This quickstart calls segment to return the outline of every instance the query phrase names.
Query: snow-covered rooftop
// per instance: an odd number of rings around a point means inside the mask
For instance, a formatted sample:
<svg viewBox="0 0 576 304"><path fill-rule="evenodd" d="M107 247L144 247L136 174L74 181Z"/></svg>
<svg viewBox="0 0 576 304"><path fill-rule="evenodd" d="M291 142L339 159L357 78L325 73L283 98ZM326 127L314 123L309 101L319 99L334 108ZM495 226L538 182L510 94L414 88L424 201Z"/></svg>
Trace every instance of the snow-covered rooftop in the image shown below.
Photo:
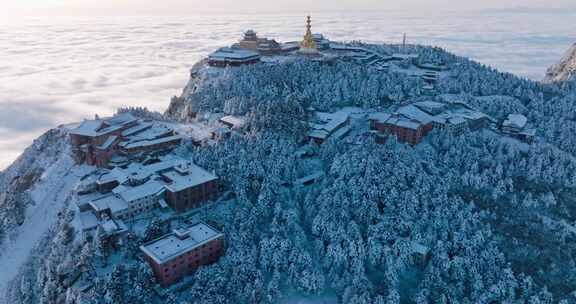
<svg viewBox="0 0 576 304"><path fill-rule="evenodd" d="M131 142L124 145L122 146L126 149L140 148L157 145L159 144L172 142L181 140L184 138L180 135L173 135L171 136L163 137L151 140L144 140L135 142Z"/></svg>
<svg viewBox="0 0 576 304"><path fill-rule="evenodd" d="M112 214L115 214L122 211L127 209L128 207L127 203L123 200L113 195L109 195L104 197L90 202L90 206L97 212L103 211L109 209Z"/></svg>
<svg viewBox="0 0 576 304"><path fill-rule="evenodd" d="M432 116L421 110L417 107L413 105L408 105L400 108L395 112L397 113L407 117L408 118L418 121L423 124L431 123L432 119L433 121Z"/></svg>
<svg viewBox="0 0 576 304"><path fill-rule="evenodd" d="M503 122L503 126L506 127L510 127L519 129L523 129L526 125L527 123L527 119L524 115L520 114L509 114L507 119Z"/></svg>
<svg viewBox="0 0 576 304"><path fill-rule="evenodd" d="M413 251L413 252L424 255L428 254L429 250L430 249L426 246L420 243L416 242L412 242L411 246Z"/></svg>
<svg viewBox="0 0 576 304"><path fill-rule="evenodd" d="M122 134L122 136L131 136L150 128L153 124L152 123L144 122L143 123L123 131Z"/></svg>
<svg viewBox="0 0 576 304"><path fill-rule="evenodd" d="M391 116L391 114L384 112L377 112L369 115L369 119L372 120L374 120L382 123L387 121Z"/></svg>
<svg viewBox="0 0 576 304"><path fill-rule="evenodd" d="M172 259L196 248L210 241L223 237L223 234L211 227L203 223L199 223L186 229L180 229L176 232L167 235L140 246L140 249L157 263L162 264Z"/></svg>
<svg viewBox="0 0 576 304"><path fill-rule="evenodd" d="M102 223L100 225L104 231L105 232L110 235L122 233L127 231L127 228L123 221L117 220L107 219L109 220L106 220Z"/></svg>
<svg viewBox="0 0 576 304"><path fill-rule="evenodd" d="M103 119L86 120L81 123L78 127L70 131L70 133L76 135L93 137L107 134L116 131L137 120L132 114L128 113L123 113L107 119L101 120Z"/></svg>
<svg viewBox="0 0 576 304"><path fill-rule="evenodd" d="M349 118L349 113L345 111L339 111L334 113L318 112L315 113L317 121L309 124L311 129L308 133L308 136L318 138L324 139L337 129L347 122Z"/></svg>
<svg viewBox="0 0 576 304"><path fill-rule="evenodd" d="M132 129L131 135L127 136L130 143L135 142L146 140L153 140L158 138L165 137L173 135L174 130L166 125L154 124L152 126L136 131ZM128 131L131 129L127 130Z"/></svg>
<svg viewBox="0 0 576 304"><path fill-rule="evenodd" d="M106 150L111 147L118 138L117 136L109 136L104 143L103 143L99 146L97 148L102 150Z"/></svg>
<svg viewBox="0 0 576 304"><path fill-rule="evenodd" d="M133 202L137 200L157 195L161 194L164 189L164 184L154 180L151 180L141 185L133 187L127 188L129 189L118 194L124 201L129 202Z"/></svg>
<svg viewBox="0 0 576 304"><path fill-rule="evenodd" d="M440 114L433 117L433 120L438 123L443 124L455 125L462 124L467 122L467 119L461 115L457 113L450 112L446 112L441 114Z"/></svg>
<svg viewBox="0 0 576 304"><path fill-rule="evenodd" d="M446 104L432 101L420 101L422 102L418 102L414 103L415 106L425 108L431 108L442 109L446 107Z"/></svg>
<svg viewBox="0 0 576 304"><path fill-rule="evenodd" d="M102 126L102 121L98 120L85 120L76 128L70 131L71 134L86 136L94 136L97 134L97 130Z"/></svg>
<svg viewBox="0 0 576 304"><path fill-rule="evenodd" d="M386 123L400 127L405 128L416 130L423 125L419 122L415 120L400 116L393 116L386 121Z"/></svg>
<svg viewBox="0 0 576 304"><path fill-rule="evenodd" d="M231 125L234 128L240 128L244 126L246 122L245 118L237 116L229 115L221 118L220 119L221 122Z"/></svg>
<svg viewBox="0 0 576 304"><path fill-rule="evenodd" d="M252 58L260 57L259 53L253 51L242 49L234 49L224 47L226 48L221 48L209 55L210 60L224 60L229 59L244 60Z"/></svg>
<svg viewBox="0 0 576 304"><path fill-rule="evenodd" d="M94 229L98 226L98 220L96 216L91 212L87 211L88 212L80 212L79 217L81 225L83 231L88 231Z"/></svg>
<svg viewBox="0 0 576 304"><path fill-rule="evenodd" d="M138 120L130 113L122 113L117 115L116 115L111 118L105 120L108 124L113 125L124 125L132 122L136 120Z"/></svg>
<svg viewBox="0 0 576 304"><path fill-rule="evenodd" d="M189 188L212 181L217 180L217 177L213 174L196 165L191 163L187 163L177 170L164 173L162 175L170 180L170 183L165 186L170 192L178 192L183 190Z"/></svg>

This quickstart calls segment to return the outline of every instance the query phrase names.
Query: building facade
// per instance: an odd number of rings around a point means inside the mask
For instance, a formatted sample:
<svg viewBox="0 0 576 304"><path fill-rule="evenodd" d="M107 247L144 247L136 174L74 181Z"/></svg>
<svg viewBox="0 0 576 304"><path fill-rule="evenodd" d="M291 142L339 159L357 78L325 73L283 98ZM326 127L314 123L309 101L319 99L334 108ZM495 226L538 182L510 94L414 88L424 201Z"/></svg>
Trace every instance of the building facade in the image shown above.
<svg viewBox="0 0 576 304"><path fill-rule="evenodd" d="M178 212L183 212L187 210L199 207L206 202L215 199L219 196L218 181L216 180L212 180L193 187L183 189L179 191L175 190L174 191L169 187L167 187L166 196L166 200L169 206Z"/></svg>
<svg viewBox="0 0 576 304"><path fill-rule="evenodd" d="M424 124L418 121L395 115L390 115L390 117L384 120L375 119L371 119L371 128L383 134L396 136L397 140L402 143L407 143L413 145L419 144L422 140L433 128L432 123ZM377 136L377 143L382 143L385 141L381 136Z"/></svg>
<svg viewBox="0 0 576 304"><path fill-rule="evenodd" d="M224 235L212 227L204 223L199 223L187 228L181 229L176 229L171 233L141 246L140 249L144 255L144 259L150 266L157 280L162 287L167 287L179 281L185 276L192 274L198 267L217 261L224 251Z"/></svg>
<svg viewBox="0 0 576 304"><path fill-rule="evenodd" d="M206 202L215 199L219 196L219 182L217 176L193 164L188 164L173 171L168 172L161 174L167 182L165 196L167 204L177 212L183 212L187 210L199 207Z"/></svg>

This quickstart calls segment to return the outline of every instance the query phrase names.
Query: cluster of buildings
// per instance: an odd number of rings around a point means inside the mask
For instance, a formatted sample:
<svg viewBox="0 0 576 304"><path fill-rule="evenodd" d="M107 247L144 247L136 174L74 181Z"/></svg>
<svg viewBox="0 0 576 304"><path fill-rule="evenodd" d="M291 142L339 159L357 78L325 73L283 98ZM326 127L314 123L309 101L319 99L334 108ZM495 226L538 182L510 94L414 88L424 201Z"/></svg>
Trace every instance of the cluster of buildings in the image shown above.
<svg viewBox="0 0 576 304"><path fill-rule="evenodd" d="M347 55L343 56L344 58L360 64L366 65L380 71L388 71L390 68L390 63L393 62L407 61L414 64L419 57L418 54L399 53L390 55L380 53L373 50L361 47L342 44L333 44L330 45L332 50L346 53Z"/></svg>
<svg viewBox="0 0 576 304"><path fill-rule="evenodd" d="M502 122L501 131L505 134L511 137L516 138L522 141L529 143L533 142L536 133L535 129L528 126L528 119L524 115L520 114L509 114L506 119Z"/></svg>
<svg viewBox="0 0 576 304"><path fill-rule="evenodd" d="M143 158L151 154L163 152L179 144L183 138L167 126L137 118L129 113L123 113L107 119L96 118L92 120L85 120L80 125L69 132L72 149L77 162L104 168L125 164L135 160Z"/></svg>
<svg viewBox="0 0 576 304"><path fill-rule="evenodd" d="M311 30L311 17L308 15L306 23L306 31L302 41L300 43L294 42L281 43L273 39L259 37L255 31L251 30L246 31L242 39L237 43L229 47L221 48L209 55L208 60L209 65L217 67L235 66L258 63L263 56L271 56L287 54L291 54L297 52L298 54L315 56L320 54L319 51L330 49L330 41L321 34L313 34Z"/></svg>
<svg viewBox="0 0 576 304"><path fill-rule="evenodd" d="M487 126L491 119L486 115L473 109L462 103L454 103L448 104L430 101L423 101L403 106L399 108L393 113L379 112L371 114L369 118L371 129L376 132L376 142L384 143L388 136L395 136L399 142L417 145L432 129L436 129L454 134L461 134L469 130L476 130Z"/></svg>
<svg viewBox="0 0 576 304"><path fill-rule="evenodd" d="M95 238L106 240L106 244L112 248L117 248L123 244L124 237L132 225L138 219L151 218L155 214L170 210L178 214L203 206L206 202L216 199L219 195L219 180L217 176L189 161L178 158L170 158L146 164L135 162L123 168L107 169L82 181L78 189L78 198L77 203L81 228L85 239ZM145 244L141 248L145 260L148 261L161 285L167 286L193 271L199 266L214 261L222 254L223 242L223 235L204 223L199 223ZM182 263L184 255L187 263ZM170 271L164 270L170 267Z"/></svg>
<svg viewBox="0 0 576 304"><path fill-rule="evenodd" d="M177 158L173 158L145 165L140 163L133 163L125 168L117 167L99 174L83 181L78 190L78 207L82 224L82 228L85 235L92 235L98 227L109 221L113 222L120 226L125 226L124 221L131 221L140 216L149 215L155 210L170 208L178 213L199 207L204 203L219 196L218 176L188 161Z"/></svg>
<svg viewBox="0 0 576 304"><path fill-rule="evenodd" d="M84 239L97 239L113 250L124 245L126 234L132 230L136 231L140 220L159 218L166 220L202 206L207 202L218 198L220 193L219 178L214 174L184 159L167 155L170 148L180 143L184 139L171 128L156 122L137 118L128 112L111 118L87 120L70 131L70 141L76 161L101 168L93 174L83 177L77 188L77 205L79 212L79 223ZM161 286L169 286L194 271L201 265L216 261L223 253L224 235L208 224L200 222L187 227L176 229L172 232L142 245L140 249L144 260L148 262ZM241 117L225 116L218 120L227 132L221 131L221 136L243 126L245 122Z"/></svg>

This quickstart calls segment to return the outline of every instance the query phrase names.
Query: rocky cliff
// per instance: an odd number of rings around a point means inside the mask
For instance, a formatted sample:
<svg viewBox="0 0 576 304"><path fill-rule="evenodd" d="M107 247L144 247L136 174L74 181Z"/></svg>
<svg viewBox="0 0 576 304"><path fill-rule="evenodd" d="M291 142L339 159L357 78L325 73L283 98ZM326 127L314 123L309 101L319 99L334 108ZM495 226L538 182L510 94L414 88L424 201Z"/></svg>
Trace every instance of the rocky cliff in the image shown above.
<svg viewBox="0 0 576 304"><path fill-rule="evenodd" d="M567 80L576 79L576 42L565 54L559 62L548 69L545 80L547 82L552 82L563 81Z"/></svg>
<svg viewBox="0 0 576 304"><path fill-rule="evenodd" d="M176 96L172 97L170 104L164 115L169 118L179 121L185 121L189 118L194 117L196 111L191 108L189 100L194 92L205 82L214 78L207 64L206 60L201 60L192 67L190 71L190 78L183 90L181 96Z"/></svg>

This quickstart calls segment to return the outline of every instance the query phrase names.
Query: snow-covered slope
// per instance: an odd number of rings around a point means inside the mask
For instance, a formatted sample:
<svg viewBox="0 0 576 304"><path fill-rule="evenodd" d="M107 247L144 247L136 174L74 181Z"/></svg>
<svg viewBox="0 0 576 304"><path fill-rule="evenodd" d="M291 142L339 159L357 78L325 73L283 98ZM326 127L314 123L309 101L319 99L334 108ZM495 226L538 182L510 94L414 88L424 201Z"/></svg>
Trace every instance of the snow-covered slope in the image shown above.
<svg viewBox="0 0 576 304"><path fill-rule="evenodd" d="M66 144L66 132L62 129L55 129L48 132L35 141L14 164L7 168L0 177L0 192L3 199L0 211L0 220L6 235L0 244L0 303L4 303L3 299L7 285L17 274L19 270L24 264L30 252L57 219L58 215L65 203L72 188L87 168L83 166L75 166Z"/></svg>
<svg viewBox="0 0 576 304"><path fill-rule="evenodd" d="M548 69L546 76L545 81L550 82L563 81L567 80L576 79L576 44L572 45L559 62Z"/></svg>

